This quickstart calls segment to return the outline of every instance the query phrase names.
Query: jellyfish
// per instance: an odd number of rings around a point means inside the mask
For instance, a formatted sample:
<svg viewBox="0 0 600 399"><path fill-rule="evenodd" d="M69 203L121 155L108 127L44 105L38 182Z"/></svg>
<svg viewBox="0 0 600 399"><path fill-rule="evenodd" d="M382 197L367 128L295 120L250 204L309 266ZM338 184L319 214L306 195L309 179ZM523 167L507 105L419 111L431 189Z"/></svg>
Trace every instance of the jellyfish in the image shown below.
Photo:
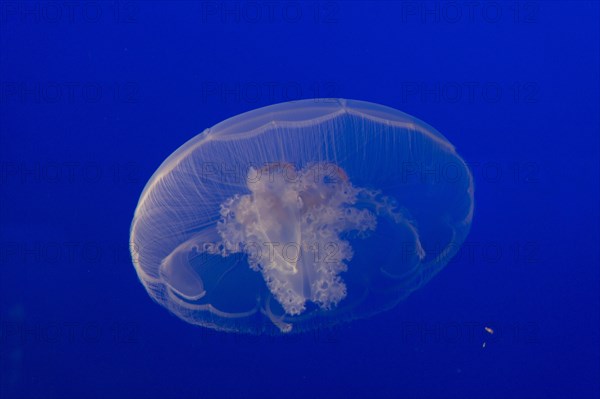
<svg viewBox="0 0 600 399"><path fill-rule="evenodd" d="M361 318L391 309L437 274L455 256L470 230L474 207L474 185L468 166L445 137L426 123L395 109L364 101L337 99L312 99L275 104L235 116L199 133L168 157L149 180L139 199L130 230L131 256L139 279L153 299L188 323L224 331L255 334L275 334L300 332Z"/></svg>

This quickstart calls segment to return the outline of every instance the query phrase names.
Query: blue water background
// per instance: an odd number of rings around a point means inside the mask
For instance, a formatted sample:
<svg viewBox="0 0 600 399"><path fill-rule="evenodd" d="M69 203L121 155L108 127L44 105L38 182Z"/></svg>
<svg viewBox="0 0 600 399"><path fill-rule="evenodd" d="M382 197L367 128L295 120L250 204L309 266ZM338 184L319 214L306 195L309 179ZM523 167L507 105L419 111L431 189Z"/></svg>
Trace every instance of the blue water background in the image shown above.
<svg viewBox="0 0 600 399"><path fill-rule="evenodd" d="M597 2L522 1L506 2L273 2L25 2L0 2L0 313L0 398L57 398L328 397L341 398L597 398L600 394L599 277L599 54L600 10ZM438 276L392 311L336 329L291 337L253 338L213 333L180 321L151 300L136 277L128 252L129 227L138 198L148 178L172 151L203 129L236 114L273 103L311 97L355 98L392 106L424 120L445 134L472 168L476 185L476 208L472 230L462 251Z"/></svg>

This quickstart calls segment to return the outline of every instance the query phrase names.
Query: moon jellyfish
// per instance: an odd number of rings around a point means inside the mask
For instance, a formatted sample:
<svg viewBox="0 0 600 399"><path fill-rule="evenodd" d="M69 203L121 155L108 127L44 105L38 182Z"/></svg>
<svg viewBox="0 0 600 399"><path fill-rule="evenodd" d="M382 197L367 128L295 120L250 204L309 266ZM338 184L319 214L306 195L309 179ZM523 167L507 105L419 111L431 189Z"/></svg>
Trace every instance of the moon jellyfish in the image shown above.
<svg viewBox="0 0 600 399"><path fill-rule="evenodd" d="M261 108L228 119L197 135L168 157L150 179L141 195L131 227L131 252L137 275L151 297L186 322L219 330L257 334L297 332L364 317L390 309L437 274L457 252L469 232L473 213L473 181L469 169L452 144L431 126L398 110L368 102L338 99L321 99L289 102Z"/></svg>

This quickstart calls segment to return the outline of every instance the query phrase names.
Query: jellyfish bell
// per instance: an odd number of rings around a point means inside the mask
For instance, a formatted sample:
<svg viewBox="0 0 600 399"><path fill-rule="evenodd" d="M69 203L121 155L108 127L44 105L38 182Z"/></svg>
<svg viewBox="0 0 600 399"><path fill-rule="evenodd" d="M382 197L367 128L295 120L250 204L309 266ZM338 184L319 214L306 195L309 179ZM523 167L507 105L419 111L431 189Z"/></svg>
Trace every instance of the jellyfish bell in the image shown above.
<svg viewBox="0 0 600 399"><path fill-rule="evenodd" d="M153 299L187 322L220 330L249 333L283 333L303 331L370 315L389 309L428 281L449 262L469 233L473 211L473 180L467 166L447 139L426 123L394 109L364 101L321 99L282 103L237 115L197 135L167 158L147 183L137 206L131 228L132 259L140 280Z"/></svg>

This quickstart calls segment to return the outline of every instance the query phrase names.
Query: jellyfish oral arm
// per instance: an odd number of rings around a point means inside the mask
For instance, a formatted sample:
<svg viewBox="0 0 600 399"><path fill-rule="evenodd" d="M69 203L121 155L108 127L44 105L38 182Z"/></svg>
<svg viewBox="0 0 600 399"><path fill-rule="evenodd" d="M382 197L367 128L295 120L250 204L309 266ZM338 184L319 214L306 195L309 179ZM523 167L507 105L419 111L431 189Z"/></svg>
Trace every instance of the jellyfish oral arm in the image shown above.
<svg viewBox="0 0 600 399"><path fill-rule="evenodd" d="M248 188L251 194L229 198L221 207L222 219L216 228L229 251L242 251L247 254L250 266L253 270L261 272L270 291L288 315L292 316L304 313L306 301L312 301L325 310L335 307L346 295L346 287L339 274L347 269L347 263L353 256L351 245L339 235L352 230L370 231L376 228L376 217L370 210L353 208L359 190L351 185L341 168L337 168L343 178L331 180L317 174L318 170L323 170L323 165L316 164L296 172L293 179L281 170L270 169L269 175L257 179L256 169L249 172ZM324 251L335 247L335 256L328 256Z"/></svg>

